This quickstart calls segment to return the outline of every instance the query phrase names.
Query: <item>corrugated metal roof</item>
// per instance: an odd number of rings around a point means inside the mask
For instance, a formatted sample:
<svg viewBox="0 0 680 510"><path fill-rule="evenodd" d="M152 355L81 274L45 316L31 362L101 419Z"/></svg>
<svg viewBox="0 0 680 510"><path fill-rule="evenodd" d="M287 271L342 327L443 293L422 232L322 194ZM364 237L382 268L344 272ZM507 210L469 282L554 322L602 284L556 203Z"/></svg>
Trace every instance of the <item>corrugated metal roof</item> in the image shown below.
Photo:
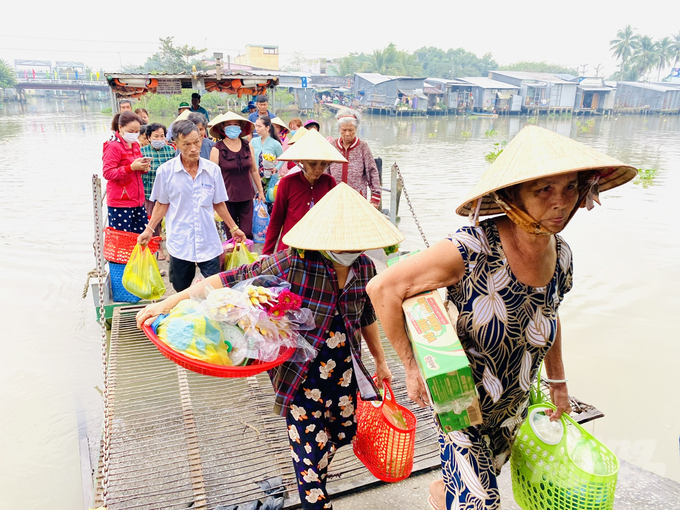
<svg viewBox="0 0 680 510"><path fill-rule="evenodd" d="M386 76L381 74L375 73L355 73L355 75L375 85L392 80L397 79L397 77Z"/></svg>
<svg viewBox="0 0 680 510"><path fill-rule="evenodd" d="M444 92L434 87L428 86L426 85L423 89L423 93L428 94L444 95Z"/></svg>
<svg viewBox="0 0 680 510"><path fill-rule="evenodd" d="M678 87L671 84L659 83L654 84L654 83L625 82L620 82L621 85L627 85L640 88L664 92L670 91L674 91L678 90Z"/></svg>
<svg viewBox="0 0 680 510"><path fill-rule="evenodd" d="M502 89L506 90L513 89L518 90L519 87L503 82L493 80L489 78L483 77L463 77L462 80L474 86L479 87L486 89Z"/></svg>
<svg viewBox="0 0 680 510"><path fill-rule="evenodd" d="M578 88L585 91L592 91L590 92L598 91L609 92L614 91L614 89L609 87L597 87L579 86Z"/></svg>
<svg viewBox="0 0 680 510"><path fill-rule="evenodd" d="M512 71L491 71L492 73L522 80L530 80L548 82L554 83L575 84L575 83L567 81L557 77L556 75L547 73L530 72Z"/></svg>

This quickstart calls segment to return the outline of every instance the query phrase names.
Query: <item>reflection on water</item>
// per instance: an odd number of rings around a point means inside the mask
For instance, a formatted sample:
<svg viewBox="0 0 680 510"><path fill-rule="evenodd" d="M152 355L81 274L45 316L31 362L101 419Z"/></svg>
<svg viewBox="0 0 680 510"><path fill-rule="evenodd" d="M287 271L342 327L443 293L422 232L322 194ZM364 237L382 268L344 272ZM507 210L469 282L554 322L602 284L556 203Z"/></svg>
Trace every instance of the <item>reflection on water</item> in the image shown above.
<svg viewBox="0 0 680 510"><path fill-rule="evenodd" d="M0 494L4 495L0 507L34 509L69 509L78 508L82 501L78 433L99 430L100 395L95 388L100 382L99 335L90 296L80 299L86 273L93 268L90 176L101 168L101 144L108 136L109 116L96 113L102 106L93 104L84 112L77 103L43 103L30 106L26 114L18 114L10 104L0 116L0 220L0 322L3 328L0 365ZM680 481L678 450L680 414L676 392L680 386L678 329L680 241L673 207L680 191L680 117L637 117L597 118L589 132L579 132L575 119L540 117L537 123L644 169L657 169L654 178L603 193L601 206L590 212L580 211L563 235L574 251L575 283L562 308L565 362L571 393L603 410L607 417L594 423L595 433L622 458ZM365 117L358 133L384 161L386 177L393 162L398 162L424 232L432 244L467 222L454 209L488 166L484 157L498 142L509 141L523 127L527 118L471 119L462 117L396 118ZM400 227L407 237L404 248L422 249L419 233L403 200ZM321 119L323 134L335 134L332 118Z"/></svg>

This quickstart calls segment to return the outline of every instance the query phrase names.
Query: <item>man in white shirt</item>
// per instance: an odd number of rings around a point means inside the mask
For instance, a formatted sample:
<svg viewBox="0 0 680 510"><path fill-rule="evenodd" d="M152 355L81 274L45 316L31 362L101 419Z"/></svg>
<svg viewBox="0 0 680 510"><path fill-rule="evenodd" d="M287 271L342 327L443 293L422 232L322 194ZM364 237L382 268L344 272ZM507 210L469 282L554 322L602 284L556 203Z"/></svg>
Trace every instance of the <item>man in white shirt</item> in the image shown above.
<svg viewBox="0 0 680 510"><path fill-rule="evenodd" d="M153 212L145 231L137 238L140 244L146 245L151 238L154 229L166 215L167 249L170 256L169 278L175 290L179 292L189 287L194 279L197 264L204 278L220 272L219 257L223 250L221 241L215 225L213 209L222 218L237 242L245 241L245 235L238 227L229 213L225 203L228 198L219 166L199 156L203 140L197 127L192 121L184 120L173 124L174 135L180 154L158 168L150 200L155 202Z"/></svg>

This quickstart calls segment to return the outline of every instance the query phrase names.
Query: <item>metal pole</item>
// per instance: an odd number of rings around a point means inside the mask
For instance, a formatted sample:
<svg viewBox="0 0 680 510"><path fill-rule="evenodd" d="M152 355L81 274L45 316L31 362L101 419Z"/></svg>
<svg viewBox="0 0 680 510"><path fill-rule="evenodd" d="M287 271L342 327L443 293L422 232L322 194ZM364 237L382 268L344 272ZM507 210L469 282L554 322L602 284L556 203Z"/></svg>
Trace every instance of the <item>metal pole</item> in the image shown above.
<svg viewBox="0 0 680 510"><path fill-rule="evenodd" d="M397 190L398 182L397 167L396 163L391 166L390 206L389 212L390 216L390 222L396 226L397 222L397 218L398 196Z"/></svg>

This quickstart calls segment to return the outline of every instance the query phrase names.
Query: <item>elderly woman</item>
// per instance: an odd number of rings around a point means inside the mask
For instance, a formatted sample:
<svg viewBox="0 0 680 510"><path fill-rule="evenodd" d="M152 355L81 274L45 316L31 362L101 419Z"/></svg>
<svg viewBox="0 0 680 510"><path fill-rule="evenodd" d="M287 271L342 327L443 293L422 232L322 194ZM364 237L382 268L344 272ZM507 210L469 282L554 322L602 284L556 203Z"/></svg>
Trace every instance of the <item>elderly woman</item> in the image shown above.
<svg viewBox="0 0 680 510"><path fill-rule="evenodd" d="M306 134L291 148L278 158L282 161L297 161L302 166L302 171L290 173L280 180L267 232L263 250L263 254L268 255L289 247L281 240L323 196L335 186L335 179L324 173L332 161L345 161L317 131L311 130Z"/></svg>
<svg viewBox="0 0 680 510"><path fill-rule="evenodd" d="M117 230L140 233L144 231L148 219L145 209L145 194L142 174L150 170L151 158L143 158L137 140L140 134L141 119L131 111L125 111L114 116L111 127L114 135L103 144L103 177L107 180L106 192L109 226Z"/></svg>
<svg viewBox="0 0 680 510"><path fill-rule="evenodd" d="M292 457L298 481L298 487L302 508L306 510L332 508L326 489L327 469L339 447L350 444L356 432L355 408L360 388L362 399L373 400L380 398L361 360L361 341L362 335L376 363L378 386L385 380L390 381L391 373L386 364L372 305L365 291L367 283L375 274L375 266L362 251L398 243L403 239L403 235L349 187L341 185L330 193L286 235L285 242L295 247L249 265L204 280L214 288L234 285L240 281L260 275L272 275L290 282L292 292L302 296L304 306L314 312L316 328L303 333L305 340L317 350L316 359L304 362L288 362L270 371L275 393L274 412L286 418ZM138 325L151 323L157 315L168 312L179 302L202 290L204 283L200 282L189 289L145 308L137 314Z"/></svg>
<svg viewBox="0 0 680 510"><path fill-rule="evenodd" d="M253 183L256 186L259 200L263 202L265 198L261 179L255 161L255 155L252 145L244 138L251 134L254 126L251 122L231 111L214 118L210 125L210 135L219 140L212 149L210 156L211 161L219 165L227 192L228 199L226 203L229 211L236 224L248 238L252 239L253 205Z"/></svg>
<svg viewBox="0 0 680 510"><path fill-rule="evenodd" d="M346 183L356 190L366 199L368 188L371 192L370 201L374 207L379 208L381 197L381 188L378 170L371 151L366 142L357 138L357 127L360 121L360 114L356 111L349 108L341 108L336 116L340 133L340 137L332 143L348 162L344 163L335 163L331 165L328 171L337 181Z"/></svg>
<svg viewBox="0 0 680 510"><path fill-rule="evenodd" d="M562 356L562 343L558 307L572 286L572 261L570 248L559 235L579 208L598 200L597 193L620 185L635 177L635 169L574 141L538 127L529 126L520 132L488 170L457 212L462 215L470 214L474 226L462 228L446 240L393 266L374 279L367 289L386 333L405 366L408 396L422 407L428 405L428 395L405 331L401 305L404 299L424 291L445 287L459 312L457 331L468 358L480 398L483 424L439 436L444 481L431 483L430 505L435 509L472 508L501 509L496 477L509 457L514 438L527 413L530 386L541 363L545 361L551 396L557 410L549 415L552 421L571 411ZM504 213L477 224L477 216Z"/></svg>

